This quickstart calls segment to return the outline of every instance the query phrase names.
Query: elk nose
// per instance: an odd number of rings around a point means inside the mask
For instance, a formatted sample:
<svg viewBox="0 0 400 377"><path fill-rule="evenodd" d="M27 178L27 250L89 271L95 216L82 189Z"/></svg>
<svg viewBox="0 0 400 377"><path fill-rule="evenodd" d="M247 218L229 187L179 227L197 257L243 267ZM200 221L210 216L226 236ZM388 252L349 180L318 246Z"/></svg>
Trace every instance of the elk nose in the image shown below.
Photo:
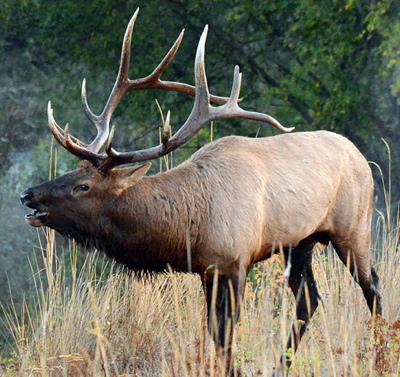
<svg viewBox="0 0 400 377"><path fill-rule="evenodd" d="M21 192L20 199L21 203L24 204L29 201L33 199L33 192L29 190L27 190L22 193Z"/></svg>

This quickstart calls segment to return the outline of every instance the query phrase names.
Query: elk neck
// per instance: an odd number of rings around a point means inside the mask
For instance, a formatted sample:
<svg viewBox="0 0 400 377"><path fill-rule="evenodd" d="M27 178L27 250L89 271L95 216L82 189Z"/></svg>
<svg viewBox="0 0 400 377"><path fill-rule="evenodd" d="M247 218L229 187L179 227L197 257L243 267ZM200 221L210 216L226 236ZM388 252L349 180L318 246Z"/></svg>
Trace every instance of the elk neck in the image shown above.
<svg viewBox="0 0 400 377"><path fill-rule="evenodd" d="M104 202L104 214L95 226L90 226L89 237L96 248L103 251L112 258L134 270L151 270L158 271L166 269L168 265L177 270L187 270L188 242L191 252L195 251L204 218L207 213L207 201L201 188L202 183L194 168L189 162L182 166L154 176L145 177L136 184L118 196L114 196Z"/></svg>

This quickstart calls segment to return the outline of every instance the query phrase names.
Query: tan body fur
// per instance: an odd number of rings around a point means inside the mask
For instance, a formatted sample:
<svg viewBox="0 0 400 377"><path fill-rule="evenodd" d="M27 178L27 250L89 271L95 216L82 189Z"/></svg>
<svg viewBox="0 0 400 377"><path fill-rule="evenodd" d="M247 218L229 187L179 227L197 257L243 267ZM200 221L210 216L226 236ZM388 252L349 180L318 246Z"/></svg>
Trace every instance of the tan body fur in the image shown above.
<svg viewBox="0 0 400 377"><path fill-rule="evenodd" d="M161 255L165 262L180 269L187 269L187 238L190 233L191 270L202 273L211 265L217 265L221 273L229 275L231 270L241 266L247 270L252 264L269 257L280 245L284 248L297 246L300 241L315 233L327 233L335 244L342 246L344 252L353 248L369 277L370 261L369 243L372 208L373 181L368 163L350 141L336 134L322 131L318 132L287 134L264 138L226 137L208 145L192 156L190 160L167 172L145 178L120 195L132 207L124 216L124 227L126 232L138 230L143 237L133 237L132 253L153 252L147 247L142 249L140 239L147 243L150 239L162 249L167 248ZM179 256L170 254L168 249L178 251ZM131 224L129 211L133 216Z"/></svg>

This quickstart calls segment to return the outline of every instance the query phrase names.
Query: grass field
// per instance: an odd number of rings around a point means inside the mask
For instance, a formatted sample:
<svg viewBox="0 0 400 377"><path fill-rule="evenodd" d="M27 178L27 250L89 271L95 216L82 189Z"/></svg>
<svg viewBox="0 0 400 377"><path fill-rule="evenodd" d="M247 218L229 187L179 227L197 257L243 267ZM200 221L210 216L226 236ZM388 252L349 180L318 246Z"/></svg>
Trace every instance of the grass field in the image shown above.
<svg viewBox="0 0 400 377"><path fill-rule="evenodd" d="M53 230L40 231L39 240L42 258L32 263L32 275L36 288L34 297L21 308L11 305L5 309L7 326L12 335L12 353L0 372L8 376L223 376L216 360L214 346L207 333L203 293L199 277L171 272L150 277L131 274L90 252L82 263L74 243L64 250L57 246ZM388 205L384 213L378 212L374 224L374 236L373 247L376 269L381 280L384 317L372 321L361 291L330 246L326 248L316 246L313 266L323 304L319 306L295 356L291 371L293 376L400 376L400 276L399 213L392 213ZM242 376L270 376L284 348L294 314L294 301L283 275L279 253L267 261L255 267L249 278L235 341L235 364ZM390 204L390 187L385 187L386 202Z"/></svg>
<svg viewBox="0 0 400 377"><path fill-rule="evenodd" d="M203 294L199 278L186 274L168 273L152 277L135 276L101 261L93 254L88 256L82 266L78 267L77 252L72 244L68 251L69 263L59 261L64 259L57 255L53 231L46 231L47 244L42 245L44 268L41 272L33 267L37 290L35 302L26 304L22 312L8 308L8 326L12 332L15 352L12 363L4 368L5 375L42 376L219 376L213 346L206 332ZM377 220L374 246L377 270L381 280L381 287L384 303L384 319L372 323L361 292L331 248L315 250L314 269L323 303L318 309L295 357L292 372L292 376L400 376L400 295L399 224L387 224L383 213ZM245 376L269 376L278 359L288 334L290 322L294 315L294 303L283 278L278 254L270 260L256 267L248 283L240 323L237 327L235 363Z"/></svg>

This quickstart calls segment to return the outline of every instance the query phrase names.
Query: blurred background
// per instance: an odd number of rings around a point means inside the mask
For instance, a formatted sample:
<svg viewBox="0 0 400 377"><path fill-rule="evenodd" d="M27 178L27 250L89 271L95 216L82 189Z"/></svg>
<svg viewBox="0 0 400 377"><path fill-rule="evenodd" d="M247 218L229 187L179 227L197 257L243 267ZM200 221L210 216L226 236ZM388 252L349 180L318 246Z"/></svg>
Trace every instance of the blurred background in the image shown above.
<svg viewBox="0 0 400 377"><path fill-rule="evenodd" d="M9 305L11 298L17 306L25 295L28 299L33 287L30 261L38 251L37 232L24 223L24 210L19 202L19 192L48 178L51 145L52 141L47 128L46 102L51 98L56 118L62 126L69 121L71 133L87 141L91 140L96 130L86 120L81 110L80 90L82 79L86 76L89 103L95 112L101 110L112 87L119 64L120 48L125 28L137 6L141 8L134 32L130 78L143 77L151 72L171 46L182 28L187 29L179 52L163 78L193 83L194 56L199 37L205 24L210 26L206 52L207 74L211 91L219 95L229 95L234 65L238 64L243 72L242 96L244 108L269 113L286 126L296 126L296 131L329 130L345 135L354 142L367 158L380 165L385 174L388 170L388 153L382 138L390 145L393 177L392 197L394 205L399 200L400 116L400 3L393 0L373 1L335 0L307 1L238 1L234 0L194 1L133 1L101 0L78 2L74 0L2 0L0 4L0 136L0 304ZM123 151L157 144L161 122L155 99L159 101L164 112L171 110L173 130L177 130L189 114L193 100L174 93L148 91L131 94L118 108L112 122L117 125L115 145ZM232 120L214 123L214 139L229 134L268 136L276 133L266 125ZM205 129L187 145L174 154L175 164L185 159L211 139L210 129ZM61 174L75 166L77 161L57 146L57 171ZM0 343L6 341L6 335L0 330ZM383 201L377 189L377 207Z"/></svg>

